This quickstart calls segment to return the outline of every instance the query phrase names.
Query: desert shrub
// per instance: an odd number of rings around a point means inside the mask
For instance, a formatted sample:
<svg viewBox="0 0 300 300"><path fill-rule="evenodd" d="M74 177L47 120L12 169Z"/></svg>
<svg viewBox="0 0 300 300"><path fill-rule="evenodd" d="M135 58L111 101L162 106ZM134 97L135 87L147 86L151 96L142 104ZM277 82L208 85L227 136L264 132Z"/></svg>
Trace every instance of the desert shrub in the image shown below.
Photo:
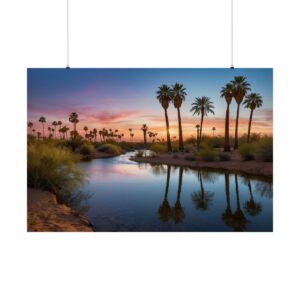
<svg viewBox="0 0 300 300"><path fill-rule="evenodd" d="M138 157L143 157L144 155L144 151L139 150L139 151L136 152L135 156Z"/></svg>
<svg viewBox="0 0 300 300"><path fill-rule="evenodd" d="M87 155L91 155L94 151L94 146L92 144L88 144L86 143L82 145L79 150L80 154Z"/></svg>
<svg viewBox="0 0 300 300"><path fill-rule="evenodd" d="M79 156L71 152L68 148L56 147L50 144L36 143L28 146L28 157L27 168L28 186L52 192L57 196L59 200L64 201L70 198L74 190L75 190L83 183L85 179L83 174L76 164L79 160Z"/></svg>
<svg viewBox="0 0 300 300"><path fill-rule="evenodd" d="M192 161L196 161L197 159L198 158L194 155L190 154L191 155L187 155L183 158L185 158L185 160Z"/></svg>
<svg viewBox="0 0 300 300"><path fill-rule="evenodd" d="M97 149L99 153L100 152L103 152L115 155L119 155L123 152L121 147L116 144L111 144L108 143L104 144Z"/></svg>
<svg viewBox="0 0 300 300"><path fill-rule="evenodd" d="M166 152L167 148L166 149L166 145L158 143L154 143L150 146L150 150L155 153L158 154Z"/></svg>
<svg viewBox="0 0 300 300"><path fill-rule="evenodd" d="M259 159L263 160L264 161L272 162L273 160L273 139L269 137L265 137L263 138L254 144L254 146L255 156Z"/></svg>
<svg viewBox="0 0 300 300"><path fill-rule="evenodd" d="M192 152L194 148L193 144L189 143L188 143L184 145L184 150L187 154L188 153Z"/></svg>
<svg viewBox="0 0 300 300"><path fill-rule="evenodd" d="M223 161L230 161L231 159L231 158L230 154L222 152L223 153L219 153L219 155L218 155L220 160Z"/></svg>
<svg viewBox="0 0 300 300"><path fill-rule="evenodd" d="M243 159L247 161L248 160L253 160L255 158L254 153L253 145L251 144L249 144L245 143L241 145L239 149L239 152Z"/></svg>
<svg viewBox="0 0 300 300"><path fill-rule="evenodd" d="M66 146L72 149L73 153L74 152L83 145L84 141L82 137L79 135L75 135L74 137L66 141Z"/></svg>
<svg viewBox="0 0 300 300"><path fill-rule="evenodd" d="M200 158L205 161L214 161L216 158L216 153L212 148L208 147L205 147L200 150Z"/></svg>

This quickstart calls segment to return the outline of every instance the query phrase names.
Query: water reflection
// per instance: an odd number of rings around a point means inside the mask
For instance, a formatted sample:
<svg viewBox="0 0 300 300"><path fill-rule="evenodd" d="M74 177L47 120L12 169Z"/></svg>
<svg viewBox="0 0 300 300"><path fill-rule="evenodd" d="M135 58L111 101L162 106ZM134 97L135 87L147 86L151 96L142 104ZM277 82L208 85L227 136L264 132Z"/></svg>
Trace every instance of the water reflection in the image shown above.
<svg viewBox="0 0 300 300"><path fill-rule="evenodd" d="M104 160L96 160L81 163L81 167L91 176L84 192L89 192L92 196L86 202L90 209L85 213L98 231L232 231L272 231L272 181L251 176L240 175L228 172L221 172L163 165L136 164L123 157Z"/></svg>

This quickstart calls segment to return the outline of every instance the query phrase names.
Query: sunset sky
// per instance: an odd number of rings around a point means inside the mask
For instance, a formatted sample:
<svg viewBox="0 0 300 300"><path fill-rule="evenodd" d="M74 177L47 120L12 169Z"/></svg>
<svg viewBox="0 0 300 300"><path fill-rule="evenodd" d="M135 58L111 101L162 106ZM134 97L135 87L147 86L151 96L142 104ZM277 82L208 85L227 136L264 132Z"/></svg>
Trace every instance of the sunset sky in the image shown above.
<svg viewBox="0 0 300 300"><path fill-rule="evenodd" d="M264 102L262 107L254 111L252 132L272 134L272 107L273 73L271 69L120 69L28 69L28 121L34 122L34 127L37 131L41 131L41 124L37 121L42 116L46 117L47 124L60 120L71 128L68 117L71 112L77 112L79 116L78 131L82 134L82 128L86 125L91 129L96 128L100 130L104 128L118 129L120 133L125 133L125 140L129 138L128 128L133 128L134 139L139 141L142 137L141 125L146 123L151 131L158 133L158 138L165 138L165 122L163 109L156 98L156 90L162 84L172 85L177 82L183 84L187 93L186 99L182 106L182 120L184 139L195 134L195 126L199 121L199 117L195 116L190 112L191 104L196 97L206 96L211 98L215 107L215 115L209 115L204 120L202 133L212 135L212 126L216 127L216 135L224 135L224 121L226 106L225 100L220 98L220 88L238 75L246 76L253 92L261 94ZM177 125L177 113L172 103L168 110L172 136L178 136ZM246 133L250 110L241 107L240 116L240 134ZM233 99L230 109L231 125L229 134L234 135L234 122L236 111L236 104Z"/></svg>

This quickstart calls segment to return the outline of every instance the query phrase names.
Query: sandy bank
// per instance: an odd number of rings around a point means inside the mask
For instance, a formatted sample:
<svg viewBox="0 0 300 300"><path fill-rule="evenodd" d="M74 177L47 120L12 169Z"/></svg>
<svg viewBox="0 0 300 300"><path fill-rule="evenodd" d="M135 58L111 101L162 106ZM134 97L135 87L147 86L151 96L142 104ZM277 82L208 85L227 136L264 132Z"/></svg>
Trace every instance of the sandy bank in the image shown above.
<svg viewBox="0 0 300 300"><path fill-rule="evenodd" d="M189 161L185 159L183 154L175 154L179 157L173 158L174 154L163 154L158 157L140 157L142 158L133 157L129 158L133 161L142 163L163 164L196 168L207 168L239 172L252 175L271 176L273 175L273 162L249 161L243 161L234 157L232 161L216 161L212 162L198 161Z"/></svg>
<svg viewBox="0 0 300 300"><path fill-rule="evenodd" d="M30 188L28 188L27 209L27 231L30 232L36 231L41 232L47 232L51 231L62 232L73 232L82 231L89 232L93 231L91 226L88 220L83 216L82 216L68 207L62 204L58 204L56 198L53 194L48 192Z"/></svg>

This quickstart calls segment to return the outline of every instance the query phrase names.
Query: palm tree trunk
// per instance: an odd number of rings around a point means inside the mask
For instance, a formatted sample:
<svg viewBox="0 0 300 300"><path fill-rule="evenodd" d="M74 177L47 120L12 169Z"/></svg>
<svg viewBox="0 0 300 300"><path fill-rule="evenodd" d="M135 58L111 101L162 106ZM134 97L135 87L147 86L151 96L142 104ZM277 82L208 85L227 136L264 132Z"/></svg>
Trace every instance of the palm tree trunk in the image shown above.
<svg viewBox="0 0 300 300"><path fill-rule="evenodd" d="M42 123L43 135L43 140L44 138L44 123Z"/></svg>
<svg viewBox="0 0 300 300"><path fill-rule="evenodd" d="M236 122L235 127L235 136L234 149L238 149L238 130L239 114L240 104L241 103L237 104Z"/></svg>
<svg viewBox="0 0 300 300"><path fill-rule="evenodd" d="M225 173L225 191L226 195L227 209L231 211L230 200L230 193L229 178L229 174Z"/></svg>
<svg viewBox="0 0 300 300"><path fill-rule="evenodd" d="M169 121L167 111L167 109L163 109L165 110L166 130L167 128L167 146L168 152L172 152L171 142L169 128Z"/></svg>
<svg viewBox="0 0 300 300"><path fill-rule="evenodd" d="M179 172L179 180L177 194L177 202L180 201L180 198L182 187L183 171L183 167L180 167Z"/></svg>
<svg viewBox="0 0 300 300"><path fill-rule="evenodd" d="M237 209L240 210L240 202L239 193L238 178L236 173L235 176L235 181L236 193Z"/></svg>
<svg viewBox="0 0 300 300"><path fill-rule="evenodd" d="M225 123L225 137L224 148L224 152L230 152L230 146L229 129L229 115L230 113L229 108L229 104L227 104L226 114Z"/></svg>
<svg viewBox="0 0 300 300"><path fill-rule="evenodd" d="M201 129L197 128L197 150L199 150L200 146L200 130Z"/></svg>
<svg viewBox="0 0 300 300"><path fill-rule="evenodd" d="M199 139L199 145L200 145L202 137L202 128L204 116L204 113L202 113L201 116L200 130Z"/></svg>
<svg viewBox="0 0 300 300"><path fill-rule="evenodd" d="M247 143L251 142L250 141L250 135L252 120L253 115L253 111L251 108L251 111L249 121L248 128Z"/></svg>
<svg viewBox="0 0 300 300"><path fill-rule="evenodd" d="M182 130L181 117L180 110L181 109L177 108L178 116L179 132L179 151L184 151L183 138Z"/></svg>
<svg viewBox="0 0 300 300"><path fill-rule="evenodd" d="M144 137L144 146L148 145L147 144L146 135L146 131L143 131Z"/></svg>

